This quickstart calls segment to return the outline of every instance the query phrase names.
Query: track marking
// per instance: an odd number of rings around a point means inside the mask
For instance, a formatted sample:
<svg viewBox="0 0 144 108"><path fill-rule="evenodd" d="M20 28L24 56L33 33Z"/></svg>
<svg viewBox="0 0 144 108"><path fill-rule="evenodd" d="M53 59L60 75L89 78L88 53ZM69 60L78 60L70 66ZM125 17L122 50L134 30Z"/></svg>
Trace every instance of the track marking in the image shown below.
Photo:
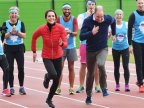
<svg viewBox="0 0 144 108"><path fill-rule="evenodd" d="M25 106L12 102L2 99L0 99L0 101L8 103L22 108L30 108L26 106Z"/></svg>

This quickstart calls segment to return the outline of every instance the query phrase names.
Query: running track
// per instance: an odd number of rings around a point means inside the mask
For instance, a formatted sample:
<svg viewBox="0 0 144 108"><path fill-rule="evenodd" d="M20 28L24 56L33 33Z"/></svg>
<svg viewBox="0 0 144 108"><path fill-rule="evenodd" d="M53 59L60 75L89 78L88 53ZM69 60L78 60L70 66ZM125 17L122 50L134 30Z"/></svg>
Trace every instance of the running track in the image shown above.
<svg viewBox="0 0 144 108"><path fill-rule="evenodd" d="M113 73L113 63L108 61L106 63L107 77L107 79L108 87L110 95L107 97L103 97L101 93L97 93L93 92L93 104L89 105L86 105L85 102L86 95L85 92L80 94L71 95L70 96L68 91L69 87L67 63L65 63L65 66L63 71L64 75L62 84L61 88L62 90L62 94L58 96L54 96L53 100L56 107L57 108L144 108L144 93L138 93L138 88L135 84L136 81L135 68L134 64L130 64L130 75L131 73L130 80L130 86L131 92L125 92L124 89L124 83L123 70L121 66L121 78L120 82L121 86L121 91L119 92L115 92L114 89L115 85ZM48 108L47 104L45 103L46 97L47 99L48 90L44 88L42 84L44 75L46 72L44 67L40 60L37 61L39 62L33 63L32 60L32 52L26 52L25 55L25 87L27 94L28 95L23 96L19 95L18 91L19 89L17 75L17 71L16 62L15 65L15 74L14 72L15 78L15 87L16 93L14 96L10 97L5 97L1 95L0 98L0 108ZM79 80L79 70L80 64L78 60L75 64L75 75L76 73L74 89L76 90L78 88ZM0 89L2 92L2 71L0 68L0 74L1 78L0 83ZM38 54L38 58L40 58L40 51Z"/></svg>

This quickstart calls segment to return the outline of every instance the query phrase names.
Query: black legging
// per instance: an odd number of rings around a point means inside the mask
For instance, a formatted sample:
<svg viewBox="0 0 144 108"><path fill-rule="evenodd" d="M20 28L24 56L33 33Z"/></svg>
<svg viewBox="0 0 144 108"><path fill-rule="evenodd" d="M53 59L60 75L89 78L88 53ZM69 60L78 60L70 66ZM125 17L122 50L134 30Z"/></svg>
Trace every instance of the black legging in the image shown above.
<svg viewBox="0 0 144 108"><path fill-rule="evenodd" d="M129 70L129 65L128 67L129 61L129 49L128 48L124 50L118 50L112 49L112 52L114 64L114 75L116 83L117 84L119 84L120 74L119 70L120 66L120 57L122 54L122 61L124 72L125 85L126 84L130 83L129 82L129 77L130 75Z"/></svg>
<svg viewBox="0 0 144 108"><path fill-rule="evenodd" d="M0 65L3 71L3 89L7 89L9 78L9 67L8 62L5 55L0 55Z"/></svg>
<svg viewBox="0 0 144 108"><path fill-rule="evenodd" d="M23 44L17 45L7 45L5 44L4 48L5 52L9 65L10 70L9 73L9 81L10 87L14 87L14 74L13 76L14 72L14 59L16 60L18 69L18 73L19 85L22 86L23 86L24 82L24 48Z"/></svg>
<svg viewBox="0 0 144 108"><path fill-rule="evenodd" d="M61 77L62 67L62 58L54 59L55 60L44 58L43 57L43 62L46 69L48 73L48 78L52 80L53 80L53 82L48 95L47 100L47 101L51 101L53 97L58 86L60 75Z"/></svg>
<svg viewBox="0 0 144 108"><path fill-rule="evenodd" d="M133 41L133 50L135 61L136 71L137 77L138 85L143 85L144 73L144 43L138 43Z"/></svg>

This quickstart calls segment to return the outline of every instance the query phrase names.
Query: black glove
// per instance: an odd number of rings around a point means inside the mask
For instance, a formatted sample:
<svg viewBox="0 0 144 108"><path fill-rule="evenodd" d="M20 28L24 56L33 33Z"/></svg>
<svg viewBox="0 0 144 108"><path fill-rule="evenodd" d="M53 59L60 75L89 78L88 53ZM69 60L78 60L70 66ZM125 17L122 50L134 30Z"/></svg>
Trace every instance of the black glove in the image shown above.
<svg viewBox="0 0 144 108"><path fill-rule="evenodd" d="M2 31L2 27L0 27L0 31Z"/></svg>
<svg viewBox="0 0 144 108"><path fill-rule="evenodd" d="M8 29L6 28L8 27L4 26L3 25L2 30L6 31Z"/></svg>
<svg viewBox="0 0 144 108"><path fill-rule="evenodd" d="M0 30L2 33L6 33L7 27L6 26L2 26L1 28L0 26Z"/></svg>

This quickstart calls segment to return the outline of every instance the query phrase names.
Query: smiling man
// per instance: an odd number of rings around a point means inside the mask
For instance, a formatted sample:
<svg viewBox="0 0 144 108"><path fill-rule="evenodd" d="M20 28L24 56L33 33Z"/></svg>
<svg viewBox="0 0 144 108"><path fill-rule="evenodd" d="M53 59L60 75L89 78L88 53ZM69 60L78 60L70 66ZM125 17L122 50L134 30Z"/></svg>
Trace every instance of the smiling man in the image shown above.
<svg viewBox="0 0 144 108"><path fill-rule="evenodd" d="M76 47L75 40L76 35L77 37L78 28L77 19L73 16L71 16L71 5L67 3L63 5L62 8L63 16L61 16L57 18L57 22L63 25L64 26L67 33L68 47L64 49L63 48L64 53L63 57L63 61L62 65L64 66L64 62L66 58L68 62L69 76L69 84L70 82L69 94L72 95L74 94L74 90L73 88L75 75L74 68L74 63L77 59ZM59 86L56 92L56 94L60 94L61 92L60 86L62 78L62 75L59 83Z"/></svg>
<svg viewBox="0 0 144 108"><path fill-rule="evenodd" d="M86 60L88 72L87 71L86 84L86 91L87 97L85 101L87 105L92 103L91 96L92 98L92 89L93 85L95 68L95 64L97 63L100 75L100 86L102 90L102 92L104 97L109 95L107 91L106 75L105 64L106 59L108 52L108 47L107 43L108 39L108 28L111 24L112 34L113 35L115 35L115 29L116 25L115 20L112 16L106 15L104 15L104 11L102 6L96 6L94 14L84 20L83 26L82 26L80 34L80 39L81 41L86 40Z"/></svg>

